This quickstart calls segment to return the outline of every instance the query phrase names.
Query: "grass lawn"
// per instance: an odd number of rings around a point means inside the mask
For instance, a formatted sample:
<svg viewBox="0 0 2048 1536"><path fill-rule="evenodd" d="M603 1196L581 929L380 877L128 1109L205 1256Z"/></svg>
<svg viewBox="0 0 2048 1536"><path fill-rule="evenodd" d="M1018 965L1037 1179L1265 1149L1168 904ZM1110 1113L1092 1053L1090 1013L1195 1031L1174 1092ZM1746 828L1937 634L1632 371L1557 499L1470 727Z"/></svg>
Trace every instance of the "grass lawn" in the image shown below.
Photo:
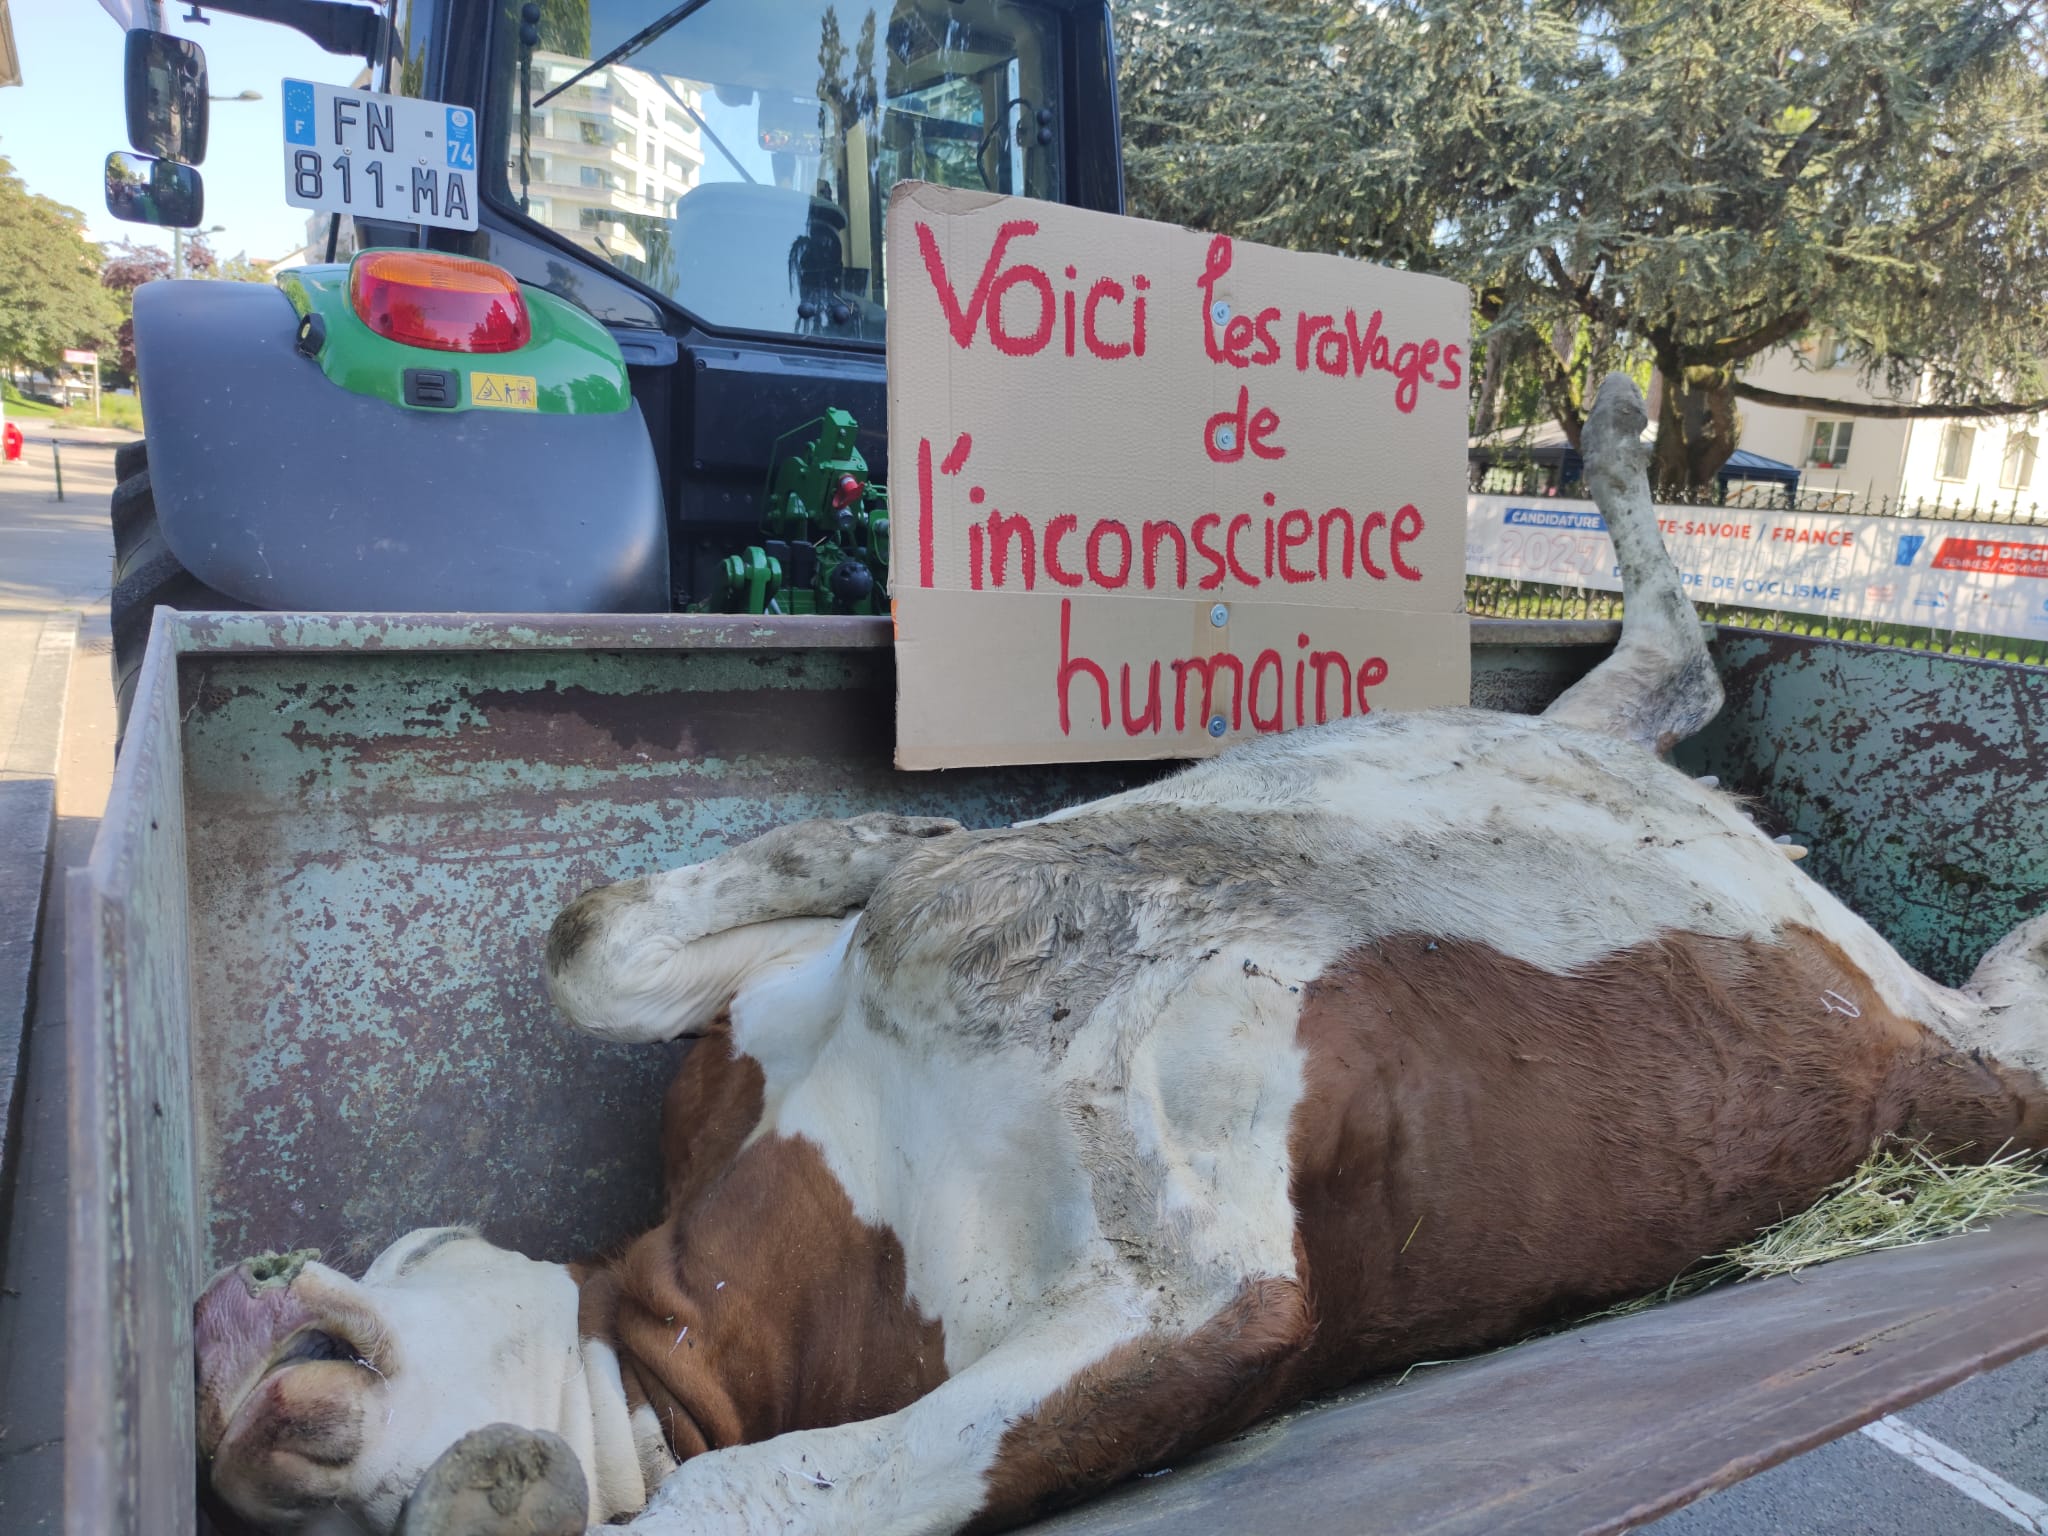
<svg viewBox="0 0 2048 1536"><path fill-rule="evenodd" d="M9 419L47 419L73 426L95 425L90 405L84 404L69 408L24 399L11 384L0 385L0 392L4 392L5 412ZM123 428L138 432L144 429L139 401L133 396L102 395L99 425Z"/></svg>
<svg viewBox="0 0 2048 1536"><path fill-rule="evenodd" d="M4 396L6 415L11 419L26 419L37 418L60 419L66 415L62 408L43 403L25 400L11 383L0 384L0 396Z"/></svg>

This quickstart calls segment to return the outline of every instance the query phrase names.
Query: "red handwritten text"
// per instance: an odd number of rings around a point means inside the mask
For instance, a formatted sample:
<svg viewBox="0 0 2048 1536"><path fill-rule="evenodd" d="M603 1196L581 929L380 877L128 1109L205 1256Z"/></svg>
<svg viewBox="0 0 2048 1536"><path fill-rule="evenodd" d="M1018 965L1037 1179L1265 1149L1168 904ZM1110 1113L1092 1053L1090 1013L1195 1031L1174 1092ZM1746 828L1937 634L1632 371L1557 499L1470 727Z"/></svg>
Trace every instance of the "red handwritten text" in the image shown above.
<svg viewBox="0 0 2048 1536"><path fill-rule="evenodd" d="M1147 276L1132 275L1128 291L1122 282L1107 275L1090 280L1082 298L1078 269L1070 264L1063 268L1067 286L1056 293L1054 280L1045 268L1025 262L1002 265L1011 243L1039 234L1037 221L1021 219L1002 222L974 286L963 304L947 272L943 254L929 224L921 221L915 225L923 265L935 290L950 335L958 348L969 349L983 327L996 350L1010 357L1028 357L1040 353L1061 333L1064 356L1078 356L1076 339L1089 355L1107 362L1145 356ZM1129 329L1110 335L1104 310L1122 309L1129 299Z"/></svg>
<svg viewBox="0 0 2048 1536"><path fill-rule="evenodd" d="M1383 332L1384 313L1375 309L1362 326L1355 310L1346 310L1340 326L1336 316L1297 313L1293 330L1293 365L1299 373L1314 368L1325 375L1361 377L1369 370L1395 376L1395 406L1405 414L1415 410L1423 383L1448 391L1462 387L1461 346L1434 338L1392 344ZM1273 366L1284 356L1276 330L1285 316L1276 306L1232 314L1214 292L1233 264L1233 244L1229 236L1214 236L1197 286L1203 291L1204 344L1210 360L1239 368Z"/></svg>
<svg viewBox="0 0 2048 1536"><path fill-rule="evenodd" d="M1056 684L1061 735L1075 734L1075 698L1080 698L1082 724L1099 713L1102 731L1114 733L1116 720L1127 737L1161 733L1165 728L1164 673L1171 673L1173 731L1210 732L1211 721L1224 720L1228 730L1242 730L1248 720L1255 731L1266 733L1371 712L1368 690L1388 680L1389 668L1383 657L1364 657L1356 665L1336 650L1313 650L1309 634L1298 633L1290 678L1288 659L1271 646L1258 652L1248 669L1243 659L1230 653L1153 660L1143 669L1141 709L1133 703L1133 685L1139 676L1128 660L1118 665L1117 712L1112 715L1112 689L1106 667L1072 649L1072 600L1061 600L1060 658ZM1228 684L1227 696L1219 691L1219 682Z"/></svg>

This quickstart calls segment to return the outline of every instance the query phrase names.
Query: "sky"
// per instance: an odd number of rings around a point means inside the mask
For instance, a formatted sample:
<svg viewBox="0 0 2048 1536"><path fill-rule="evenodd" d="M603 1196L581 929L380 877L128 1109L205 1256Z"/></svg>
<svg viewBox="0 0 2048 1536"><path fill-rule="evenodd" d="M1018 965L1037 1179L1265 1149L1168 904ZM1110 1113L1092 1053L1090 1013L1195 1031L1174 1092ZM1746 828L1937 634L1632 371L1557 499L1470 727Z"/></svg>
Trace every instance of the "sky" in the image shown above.
<svg viewBox="0 0 2048 1536"><path fill-rule="evenodd" d="M103 167L107 152L127 148L122 97L123 29L96 0L9 0L24 84L0 90L0 155L10 159L29 189L83 211L94 240L132 239L169 248L169 231L118 222L104 210ZM206 51L210 94L232 96L246 89L262 93L258 102L214 102L205 162L205 226L226 226L208 238L217 254L273 261L304 244L307 215L284 202L280 80L286 77L345 84L361 69L361 61L329 54L286 27L210 12L211 26L183 20L188 4L165 5L165 29L196 40Z"/></svg>

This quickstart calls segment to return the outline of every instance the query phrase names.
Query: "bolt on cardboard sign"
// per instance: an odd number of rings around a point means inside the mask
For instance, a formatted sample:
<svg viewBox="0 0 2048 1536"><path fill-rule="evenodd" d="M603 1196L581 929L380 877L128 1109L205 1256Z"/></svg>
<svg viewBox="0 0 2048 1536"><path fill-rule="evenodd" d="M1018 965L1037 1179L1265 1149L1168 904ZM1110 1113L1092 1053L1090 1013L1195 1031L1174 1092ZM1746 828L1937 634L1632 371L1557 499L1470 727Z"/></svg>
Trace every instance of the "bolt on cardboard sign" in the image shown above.
<svg viewBox="0 0 2048 1536"><path fill-rule="evenodd" d="M1034 201L906 182L892 194L887 223L889 408L899 767L1209 756L1236 739L1366 712L1468 702L1470 665L1463 591L1468 293L1453 282Z"/></svg>

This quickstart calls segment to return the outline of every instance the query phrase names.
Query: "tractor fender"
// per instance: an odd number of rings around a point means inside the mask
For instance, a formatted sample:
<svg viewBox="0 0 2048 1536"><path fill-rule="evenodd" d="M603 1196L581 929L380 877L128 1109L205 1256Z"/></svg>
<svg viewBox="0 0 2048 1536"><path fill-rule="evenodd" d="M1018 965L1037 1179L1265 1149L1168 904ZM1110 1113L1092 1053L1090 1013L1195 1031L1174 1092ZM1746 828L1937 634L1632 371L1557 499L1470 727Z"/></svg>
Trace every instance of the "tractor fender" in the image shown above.
<svg viewBox="0 0 2048 1536"><path fill-rule="evenodd" d="M168 549L201 582L256 608L299 611L655 612L670 606L667 532L656 462L639 408L589 415L411 409L341 389L295 347L296 312L284 293L268 285L227 281L158 281L135 291L135 346L157 514Z"/></svg>

